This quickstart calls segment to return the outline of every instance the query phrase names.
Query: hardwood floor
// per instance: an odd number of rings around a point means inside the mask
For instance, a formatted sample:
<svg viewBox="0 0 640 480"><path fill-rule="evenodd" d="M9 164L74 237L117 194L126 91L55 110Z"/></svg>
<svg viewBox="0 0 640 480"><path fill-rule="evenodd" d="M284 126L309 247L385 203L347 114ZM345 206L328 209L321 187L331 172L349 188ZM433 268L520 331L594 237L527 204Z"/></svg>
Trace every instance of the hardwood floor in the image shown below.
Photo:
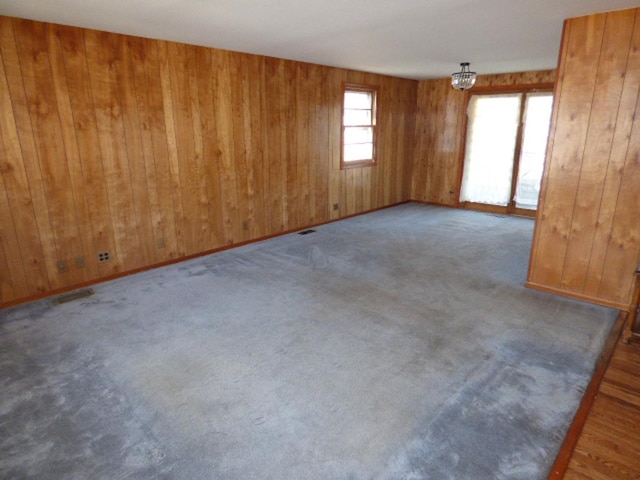
<svg viewBox="0 0 640 480"><path fill-rule="evenodd" d="M640 479L640 342L628 344L618 341L583 428L569 462L564 479L599 480Z"/></svg>

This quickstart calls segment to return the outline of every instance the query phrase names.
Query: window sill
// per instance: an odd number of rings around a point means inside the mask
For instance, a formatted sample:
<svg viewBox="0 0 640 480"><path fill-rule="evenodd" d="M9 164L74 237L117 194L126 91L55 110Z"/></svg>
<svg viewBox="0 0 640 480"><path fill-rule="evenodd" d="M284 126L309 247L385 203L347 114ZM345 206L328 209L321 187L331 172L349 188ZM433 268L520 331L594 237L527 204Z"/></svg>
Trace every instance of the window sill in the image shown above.
<svg viewBox="0 0 640 480"><path fill-rule="evenodd" d="M365 160L361 161L341 162L341 170L356 168L367 167L371 167L377 165L376 161L370 160Z"/></svg>

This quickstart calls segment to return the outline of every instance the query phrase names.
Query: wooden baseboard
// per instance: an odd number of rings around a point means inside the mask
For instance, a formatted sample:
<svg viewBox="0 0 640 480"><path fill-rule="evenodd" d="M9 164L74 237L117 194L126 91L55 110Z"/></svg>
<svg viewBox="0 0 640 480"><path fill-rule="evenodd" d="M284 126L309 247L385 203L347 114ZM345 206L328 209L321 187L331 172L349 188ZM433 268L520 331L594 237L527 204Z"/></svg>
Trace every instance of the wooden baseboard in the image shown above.
<svg viewBox="0 0 640 480"><path fill-rule="evenodd" d="M584 394L580 405L567 432L565 439L557 456L548 476L548 480L561 480L565 474L583 428L589 414L614 351L621 334L626 318L626 313L622 311L612 329L599 358L592 378Z"/></svg>
<svg viewBox="0 0 640 480"><path fill-rule="evenodd" d="M503 215L510 215L534 219L538 211L519 208L517 208L510 210L508 207L495 205L469 202L459 202L456 204L448 204L428 201L412 199L411 202L451 208L456 208Z"/></svg>
<svg viewBox="0 0 640 480"><path fill-rule="evenodd" d="M411 199L410 202L421 204L448 208L458 208L455 204L451 204L436 202L424 200Z"/></svg>
<svg viewBox="0 0 640 480"><path fill-rule="evenodd" d="M623 311L627 311L631 308L629 305L616 302L609 301L595 297L590 296L557 288L539 284L528 280L525 284L526 287L541 291L558 295L599 305Z"/></svg>
<svg viewBox="0 0 640 480"><path fill-rule="evenodd" d="M536 210L531 210L520 208L515 208L511 206L502 206L489 204L485 204L473 202L460 202L460 208L471 210L504 215L511 215L531 218L535 218L536 214Z"/></svg>

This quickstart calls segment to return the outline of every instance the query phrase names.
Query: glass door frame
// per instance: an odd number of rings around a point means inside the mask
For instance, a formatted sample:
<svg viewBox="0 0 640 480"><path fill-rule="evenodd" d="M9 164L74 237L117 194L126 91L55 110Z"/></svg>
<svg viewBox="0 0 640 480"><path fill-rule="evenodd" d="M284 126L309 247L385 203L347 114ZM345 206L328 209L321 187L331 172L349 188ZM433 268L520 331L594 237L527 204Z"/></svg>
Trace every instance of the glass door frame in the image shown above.
<svg viewBox="0 0 640 480"><path fill-rule="evenodd" d="M458 195L456 202L456 207L502 214L511 214L530 217L535 217L537 210L532 210L516 207L514 199L518 179L520 158L523 138L526 95L532 93L552 93L555 101L554 83L540 83L536 84L516 85L476 87L464 92L464 99L462 132L457 189ZM523 94L521 101L520 115L514 152L511 192L509 205L504 206L470 202L460 202L460 195L463 179L469 121L467 113L470 100L472 95L489 95L508 94L519 93Z"/></svg>

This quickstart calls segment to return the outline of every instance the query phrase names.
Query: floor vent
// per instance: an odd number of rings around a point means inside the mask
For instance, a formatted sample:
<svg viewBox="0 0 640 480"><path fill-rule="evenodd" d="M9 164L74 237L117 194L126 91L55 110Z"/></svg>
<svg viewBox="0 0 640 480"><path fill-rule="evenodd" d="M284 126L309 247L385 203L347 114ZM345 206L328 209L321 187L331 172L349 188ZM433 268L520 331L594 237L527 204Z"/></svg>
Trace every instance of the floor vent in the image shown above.
<svg viewBox="0 0 640 480"><path fill-rule="evenodd" d="M77 300L79 299L88 297L94 294L93 289L84 289L67 294L56 297L53 301L57 304L62 304Z"/></svg>
<svg viewBox="0 0 640 480"><path fill-rule="evenodd" d="M306 230L303 231L299 232L298 231L298 235L305 235L316 232L314 231L316 230L310 229Z"/></svg>

